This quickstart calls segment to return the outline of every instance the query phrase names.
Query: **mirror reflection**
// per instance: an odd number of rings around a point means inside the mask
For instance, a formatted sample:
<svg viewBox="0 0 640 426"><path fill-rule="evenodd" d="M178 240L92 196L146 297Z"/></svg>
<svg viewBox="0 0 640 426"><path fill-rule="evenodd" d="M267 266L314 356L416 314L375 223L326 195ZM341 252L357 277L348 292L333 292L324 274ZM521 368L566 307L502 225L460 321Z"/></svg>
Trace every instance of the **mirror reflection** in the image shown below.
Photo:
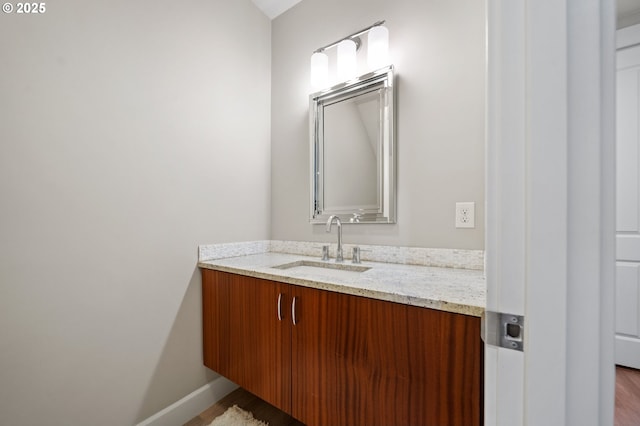
<svg viewBox="0 0 640 426"><path fill-rule="evenodd" d="M380 107L379 94L375 92L349 98L324 107L324 168L327 172L324 176L324 208L333 211L344 210L371 209L376 208L379 202L379 188L377 178L379 159L379 127L378 112Z"/></svg>

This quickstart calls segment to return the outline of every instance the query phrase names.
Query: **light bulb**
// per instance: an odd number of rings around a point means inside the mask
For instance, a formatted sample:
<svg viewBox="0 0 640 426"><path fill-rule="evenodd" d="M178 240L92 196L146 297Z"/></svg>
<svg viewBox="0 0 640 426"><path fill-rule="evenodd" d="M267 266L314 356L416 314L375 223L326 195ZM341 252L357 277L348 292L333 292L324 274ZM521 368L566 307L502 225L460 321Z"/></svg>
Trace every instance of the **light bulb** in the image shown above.
<svg viewBox="0 0 640 426"><path fill-rule="evenodd" d="M376 26L369 31L368 36L368 63L370 70L376 70L384 66L388 65L389 61L388 55L389 41L389 33L387 28L383 26Z"/></svg>
<svg viewBox="0 0 640 426"><path fill-rule="evenodd" d="M337 44L337 76L339 81L341 82L349 80L356 76L357 67L356 44L353 40L344 40Z"/></svg>
<svg viewBox="0 0 640 426"><path fill-rule="evenodd" d="M311 57L310 74L311 86L313 90L321 89L327 87L328 83L328 59L327 55L321 52L314 52Z"/></svg>

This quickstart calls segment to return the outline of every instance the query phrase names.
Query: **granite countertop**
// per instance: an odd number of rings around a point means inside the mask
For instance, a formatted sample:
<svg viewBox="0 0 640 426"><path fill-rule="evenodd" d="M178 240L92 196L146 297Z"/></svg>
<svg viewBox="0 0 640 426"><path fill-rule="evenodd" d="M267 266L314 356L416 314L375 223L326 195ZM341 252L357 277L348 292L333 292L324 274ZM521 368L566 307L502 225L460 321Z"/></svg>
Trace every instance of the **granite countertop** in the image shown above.
<svg viewBox="0 0 640 426"><path fill-rule="evenodd" d="M425 266L365 261L357 265L371 268L363 272L336 273L332 270L302 268L280 269L274 267L300 261L321 262L319 257L267 251L260 253L213 259L201 259L197 265L201 268L210 269L331 291L440 310L480 317L484 312L486 296L486 287L483 270ZM351 260L345 259L344 266L352 265ZM333 259L327 262L336 264Z"/></svg>

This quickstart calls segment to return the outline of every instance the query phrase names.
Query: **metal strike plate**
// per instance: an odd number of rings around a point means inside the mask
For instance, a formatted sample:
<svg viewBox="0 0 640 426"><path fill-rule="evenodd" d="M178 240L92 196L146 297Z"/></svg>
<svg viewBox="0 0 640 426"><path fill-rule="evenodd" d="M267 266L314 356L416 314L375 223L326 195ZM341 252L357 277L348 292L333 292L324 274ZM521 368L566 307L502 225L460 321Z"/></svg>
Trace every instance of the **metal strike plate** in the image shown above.
<svg viewBox="0 0 640 426"><path fill-rule="evenodd" d="M481 320L481 337L486 344L515 350L524 351L524 316L488 311L485 312Z"/></svg>

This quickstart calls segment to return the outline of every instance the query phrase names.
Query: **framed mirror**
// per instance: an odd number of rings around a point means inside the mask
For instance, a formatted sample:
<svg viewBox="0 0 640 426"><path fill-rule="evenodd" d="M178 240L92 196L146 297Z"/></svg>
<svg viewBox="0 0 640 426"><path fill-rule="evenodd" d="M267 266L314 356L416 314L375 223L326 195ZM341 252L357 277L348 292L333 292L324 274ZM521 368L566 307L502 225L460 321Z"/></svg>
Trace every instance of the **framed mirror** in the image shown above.
<svg viewBox="0 0 640 426"><path fill-rule="evenodd" d="M396 151L394 129L394 69L390 66L310 96L310 162L311 188L310 223L325 223L329 216L337 215L343 223L396 223L396 190L395 186L396 162Z"/></svg>

